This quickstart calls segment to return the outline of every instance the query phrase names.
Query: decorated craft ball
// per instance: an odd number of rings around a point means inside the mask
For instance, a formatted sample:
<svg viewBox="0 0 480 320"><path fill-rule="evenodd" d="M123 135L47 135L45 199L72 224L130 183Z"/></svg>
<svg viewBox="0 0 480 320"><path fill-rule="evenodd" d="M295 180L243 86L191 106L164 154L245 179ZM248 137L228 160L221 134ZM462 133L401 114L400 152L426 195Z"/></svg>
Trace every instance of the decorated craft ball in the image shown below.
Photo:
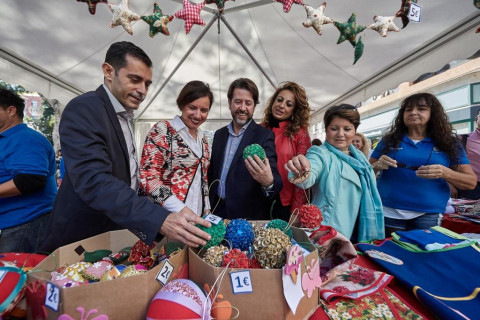
<svg viewBox="0 0 480 320"><path fill-rule="evenodd" d="M256 155L262 160L264 160L266 158L266 154L264 148L261 146L257 144L251 144L244 149L243 154L243 159L247 159L249 155L250 156L253 158L254 155Z"/></svg>
<svg viewBox="0 0 480 320"><path fill-rule="evenodd" d="M307 228L318 228L323 220L323 216L320 210L317 206L310 204L306 204L299 207L299 211L298 215L301 225Z"/></svg>
<svg viewBox="0 0 480 320"><path fill-rule="evenodd" d="M222 267L226 267L228 265L229 268L249 268L249 260L244 252L243 252L238 249L233 249L227 253L223 258L223 260Z"/></svg>
<svg viewBox="0 0 480 320"><path fill-rule="evenodd" d="M267 229L269 228L273 228L278 229L283 232L291 239L293 236L293 232L291 228L289 227L287 222L283 220L279 219L274 219L269 222L266 227Z"/></svg>
<svg viewBox="0 0 480 320"><path fill-rule="evenodd" d="M247 220L243 219L233 219L228 225L226 229L225 239L231 243L232 248L237 248L243 251L247 251L251 245L255 236L253 228L251 224Z"/></svg>
<svg viewBox="0 0 480 320"><path fill-rule="evenodd" d="M249 259L249 268L252 269L261 269L262 267L259 261L254 257L253 257Z"/></svg>
<svg viewBox="0 0 480 320"><path fill-rule="evenodd" d="M228 250L228 248L222 245L218 245L220 246L213 246L207 249L202 259L206 262L215 267L221 267L222 265L224 255Z"/></svg>
<svg viewBox="0 0 480 320"><path fill-rule="evenodd" d="M146 320L179 319L210 319L210 315L212 304L208 294L193 281L186 279L176 279L167 283L153 298L148 308L146 316Z"/></svg>
<svg viewBox="0 0 480 320"><path fill-rule="evenodd" d="M210 228L208 228L198 224L196 226L207 233L211 235L211 239L206 243L205 248L209 248L213 246L217 246L224 239L226 231L226 227L222 220L217 224L212 223Z"/></svg>
<svg viewBox="0 0 480 320"><path fill-rule="evenodd" d="M281 268L285 265L286 259L286 254L291 245L290 238L286 234L279 230L274 228L265 229L258 234L253 243L253 249L254 255L259 261L263 268L270 269Z"/></svg>
<svg viewBox="0 0 480 320"><path fill-rule="evenodd" d="M0 287L0 319L7 319L9 312L13 310L16 306L22 299L25 293L26 289L25 285L27 277L26 273L22 269L15 266L2 266L0 269L1 276Z"/></svg>

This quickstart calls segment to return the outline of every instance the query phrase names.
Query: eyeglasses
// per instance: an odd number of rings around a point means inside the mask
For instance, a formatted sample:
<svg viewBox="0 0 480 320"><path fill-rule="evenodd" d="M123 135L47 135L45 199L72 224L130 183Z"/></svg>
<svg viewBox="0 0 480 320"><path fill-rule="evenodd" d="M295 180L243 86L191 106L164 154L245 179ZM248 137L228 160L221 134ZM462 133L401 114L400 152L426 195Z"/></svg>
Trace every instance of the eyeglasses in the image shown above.
<svg viewBox="0 0 480 320"><path fill-rule="evenodd" d="M422 166L408 166L404 163L402 162L398 162L397 160L397 167L414 171L416 171ZM432 147L428 158L424 165L427 165L431 157L433 150L434 147ZM395 150L393 157L395 157L396 151L398 150Z"/></svg>
<svg viewBox="0 0 480 320"><path fill-rule="evenodd" d="M327 109L327 111L333 111L345 109L346 110L355 110L358 108L355 106L344 104L341 105L333 106Z"/></svg>
<svg viewBox="0 0 480 320"><path fill-rule="evenodd" d="M400 162L396 162L397 166L398 167L406 169L415 171L419 169L421 167L419 166L408 166L404 163Z"/></svg>

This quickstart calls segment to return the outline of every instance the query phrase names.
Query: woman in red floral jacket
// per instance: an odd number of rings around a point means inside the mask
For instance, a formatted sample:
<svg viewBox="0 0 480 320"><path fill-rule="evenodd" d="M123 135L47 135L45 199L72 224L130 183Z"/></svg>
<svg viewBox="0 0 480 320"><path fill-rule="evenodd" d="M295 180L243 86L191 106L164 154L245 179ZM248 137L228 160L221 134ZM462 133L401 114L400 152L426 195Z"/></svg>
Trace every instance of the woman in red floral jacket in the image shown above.
<svg viewBox="0 0 480 320"><path fill-rule="evenodd" d="M207 139L199 127L205 122L214 100L214 96L210 89L209 85L201 81L192 81L187 83L181 91L176 102L181 112L181 116L177 116L171 121L158 121L147 134L142 154L140 169L140 186L141 192L147 195L155 202L161 205L170 212L192 211L198 215L203 215L205 211L210 209L208 194L207 172L210 160L210 153Z"/></svg>
<svg viewBox="0 0 480 320"><path fill-rule="evenodd" d="M305 155L307 151L311 146L311 140L308 131L310 112L307 96L304 88L294 82L284 82L278 87L273 95L269 100L265 109L262 124L273 131L275 135L275 141L277 156L277 166L282 178L283 188L276 200L273 209L273 218L278 218L287 221L289 220L291 212L307 202L306 191L298 188L288 181L288 173L285 168L285 164L293 157L300 154Z"/></svg>

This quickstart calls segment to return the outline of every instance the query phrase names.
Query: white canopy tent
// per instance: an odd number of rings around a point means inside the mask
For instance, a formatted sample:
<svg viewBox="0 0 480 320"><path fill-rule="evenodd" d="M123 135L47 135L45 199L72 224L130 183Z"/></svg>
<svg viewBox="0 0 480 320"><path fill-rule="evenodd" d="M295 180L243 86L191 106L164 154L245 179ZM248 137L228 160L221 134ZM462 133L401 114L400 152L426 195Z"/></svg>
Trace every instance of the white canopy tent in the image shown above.
<svg viewBox="0 0 480 320"><path fill-rule="evenodd" d="M52 1L20 0L3 0L0 12L0 79L23 86L28 90L40 92L49 99L57 99L64 105L73 97L85 91L93 90L102 82L101 63L110 44L116 41L132 41L146 51L154 62L154 82L146 100L136 114L138 128L144 121L146 128L159 119L170 119L179 112L175 104L176 95L187 81L198 79L210 83L215 95L215 101L208 119L203 128L210 131L224 125L231 119L226 99L226 91L231 81L239 77L249 77L258 84L261 94L261 105L256 108L255 118L261 119L264 104L278 83L288 80L295 81L305 87L313 110L314 122L319 121L323 109L338 102L358 103L406 81L413 81L424 73L438 70L450 61L466 59L480 49L480 34L474 33L480 24L480 10L476 9L471 0L418 0L422 10L421 23L411 23L399 32L389 32L387 37L382 37L374 31L367 29L361 33L365 48L362 58L353 66L354 48L346 41L337 45L339 31L331 24L323 26L323 35L319 36L312 28L304 28L301 23L307 18L304 7L294 3L289 13L283 12L281 3L264 0L240 0L226 2L224 13L220 15L215 4L206 5L201 14L207 24L204 28L195 24L188 36L184 30L184 20L175 19L168 24L171 36L157 34L153 39L148 36L149 26L141 20L133 23L133 36L127 34L121 26L111 29L108 25L113 15L105 4L98 4L95 16L90 14L86 4L72 0ZM325 14L336 21L345 22L353 12L357 14L357 23L366 26L370 24L374 15L391 16L400 8L402 0L334 0L327 3ZM154 0L130 0L130 9L140 15L152 15ZM159 4L164 14L172 15L183 7L180 0L160 0ZM305 4L318 8L322 1L304 0ZM395 22L400 28L403 24L398 17ZM110 0L116 4L121 0Z"/></svg>

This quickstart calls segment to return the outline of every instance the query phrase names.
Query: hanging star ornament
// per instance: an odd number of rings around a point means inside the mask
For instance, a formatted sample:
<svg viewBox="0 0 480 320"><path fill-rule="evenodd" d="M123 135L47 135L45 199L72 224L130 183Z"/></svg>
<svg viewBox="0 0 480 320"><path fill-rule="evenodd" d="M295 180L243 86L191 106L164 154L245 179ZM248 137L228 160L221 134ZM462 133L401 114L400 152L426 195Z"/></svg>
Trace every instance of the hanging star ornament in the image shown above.
<svg viewBox="0 0 480 320"><path fill-rule="evenodd" d="M337 22L335 20L334 24L340 32L340 36L337 42L337 44L339 44L348 39L351 44L355 47L356 43L356 37L358 33L362 32L365 28L365 27L357 24L356 21L356 15L357 14L353 13L352 14L347 22L343 23Z"/></svg>
<svg viewBox="0 0 480 320"><path fill-rule="evenodd" d="M230 1L228 0L206 0L206 4L211 4L215 3L220 13L222 13L224 8L225 2Z"/></svg>
<svg viewBox="0 0 480 320"><path fill-rule="evenodd" d="M401 30L395 25L394 20L394 16L389 17L379 16L375 15L373 18L374 23L368 26L367 28L377 31L382 37L386 37L387 36L387 32L390 31L398 32Z"/></svg>
<svg viewBox="0 0 480 320"><path fill-rule="evenodd" d="M199 24L197 25L205 26L205 22L200 16L200 12L205 5L205 2L197 4L193 4L188 1L190 0L183 0L183 10L178 11L173 15L177 18L185 20L185 31L187 35L194 24Z"/></svg>
<svg viewBox="0 0 480 320"><path fill-rule="evenodd" d="M354 52L354 60L353 65L360 59L363 54L364 50L364 45L362 41L362 37L360 36L356 44Z"/></svg>
<svg viewBox="0 0 480 320"><path fill-rule="evenodd" d="M157 3L154 4L153 14L149 16L142 16L141 19L150 25L150 29L149 34L152 38L159 32L165 35L170 35L169 31L167 27L168 22L173 20L174 16L166 15L163 14L162 11Z"/></svg>
<svg viewBox="0 0 480 320"><path fill-rule="evenodd" d="M108 0L77 0L77 2L83 2L88 4L88 6L90 14L94 15L96 12L96 5L99 3L103 3L108 4Z"/></svg>
<svg viewBox="0 0 480 320"><path fill-rule="evenodd" d="M402 21L403 27L402 25L402 29L406 27L410 21L408 17L411 5L411 3L417 3L417 0L401 0L402 2L401 8L399 9L395 15L395 17L400 17Z"/></svg>
<svg viewBox="0 0 480 320"><path fill-rule="evenodd" d="M301 5L303 5L303 1L301 0L275 0L275 2L278 2L283 4L283 11L286 13L288 13L290 10L293 4L293 3Z"/></svg>
<svg viewBox="0 0 480 320"><path fill-rule="evenodd" d="M317 34L322 35L322 25L325 24L330 24L334 22L331 18L325 16L326 2L324 2L321 6L316 9L310 6L306 5L304 5L307 15L307 20L303 22L303 26L306 28L312 27L316 30Z"/></svg>
<svg viewBox="0 0 480 320"><path fill-rule="evenodd" d="M125 30L132 36L133 32L131 26L131 22L139 20L140 16L133 12L129 8L129 0L122 0L121 4L116 5L108 4L109 7L113 14L112 20L110 24L112 28L121 24Z"/></svg>

